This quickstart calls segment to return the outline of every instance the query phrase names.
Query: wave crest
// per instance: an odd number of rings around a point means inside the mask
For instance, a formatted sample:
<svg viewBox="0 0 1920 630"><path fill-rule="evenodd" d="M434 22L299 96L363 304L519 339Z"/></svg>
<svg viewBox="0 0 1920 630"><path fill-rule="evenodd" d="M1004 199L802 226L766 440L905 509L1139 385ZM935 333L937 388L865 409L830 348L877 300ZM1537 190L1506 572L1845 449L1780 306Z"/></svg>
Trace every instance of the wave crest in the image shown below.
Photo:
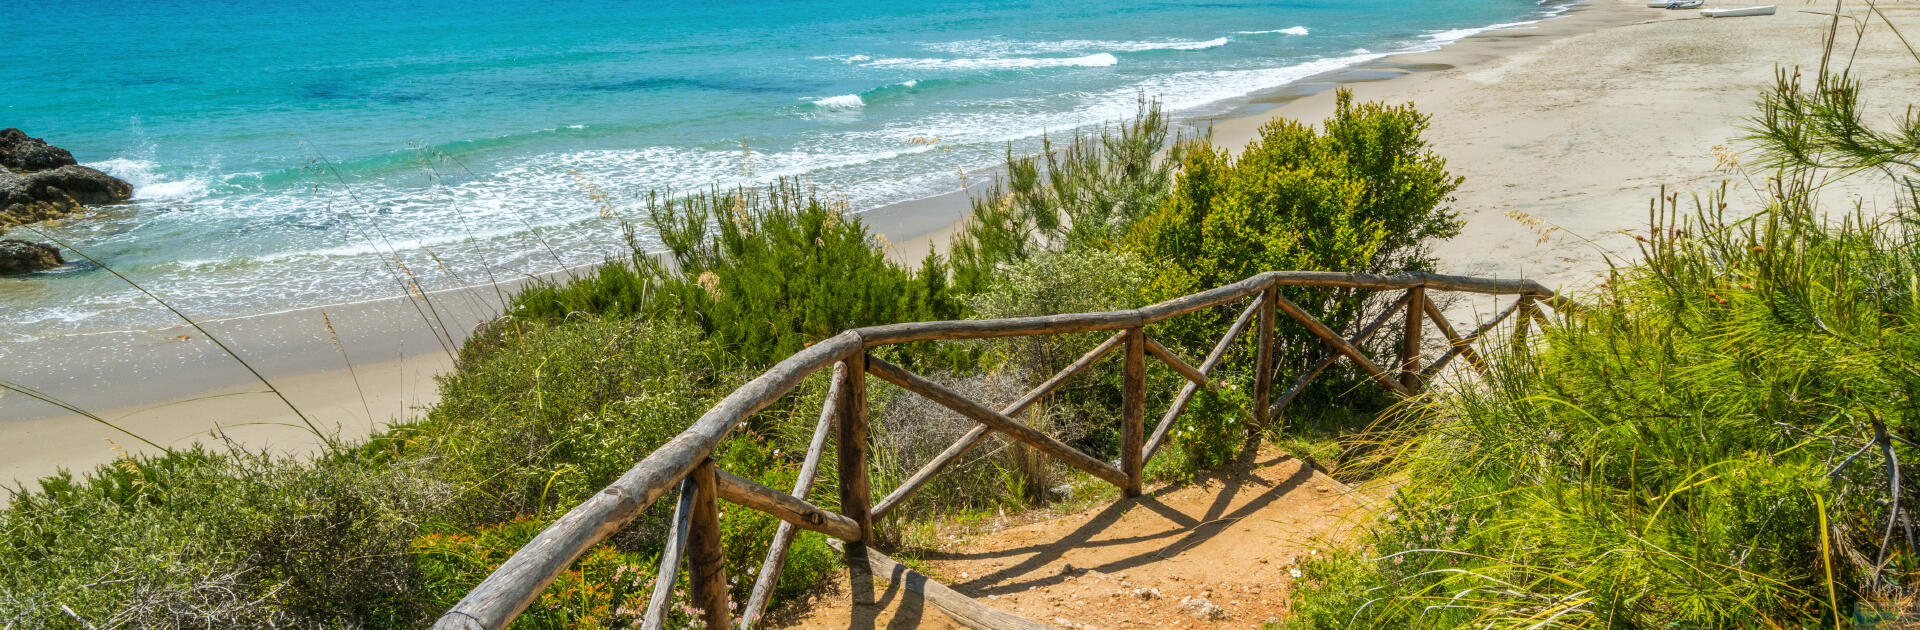
<svg viewBox="0 0 1920 630"><path fill-rule="evenodd" d="M171 182L158 173L159 165L146 159L114 158L99 162L90 163L85 165L126 181L134 187L134 198L142 200L165 200L198 197L207 192L211 182L202 178L191 178Z"/></svg>
<svg viewBox="0 0 1920 630"><path fill-rule="evenodd" d="M1055 67L1101 67L1117 65L1118 59L1113 54L1104 52L1079 57L1061 58L1005 57L941 59L933 58L886 58L874 60L864 65L876 67L893 67L923 69L998 70Z"/></svg>
<svg viewBox="0 0 1920 630"><path fill-rule="evenodd" d="M863 108L866 104L859 94L848 94L816 99L811 102L816 108L832 110L842 110Z"/></svg>
<svg viewBox="0 0 1920 630"><path fill-rule="evenodd" d="M1294 26L1286 28L1269 30L1247 31L1239 31L1238 34L1280 34L1302 36L1310 35L1310 28L1303 26Z"/></svg>

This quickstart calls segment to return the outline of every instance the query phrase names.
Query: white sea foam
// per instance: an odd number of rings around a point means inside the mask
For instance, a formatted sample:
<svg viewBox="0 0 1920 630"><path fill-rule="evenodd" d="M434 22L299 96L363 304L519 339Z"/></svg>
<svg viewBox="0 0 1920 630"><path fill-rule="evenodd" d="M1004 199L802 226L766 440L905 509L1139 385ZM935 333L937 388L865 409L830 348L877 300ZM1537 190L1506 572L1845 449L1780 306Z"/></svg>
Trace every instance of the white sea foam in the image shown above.
<svg viewBox="0 0 1920 630"><path fill-rule="evenodd" d="M167 200L191 198L203 195L211 183L205 178L193 177L177 180L167 180L157 173L158 165L150 160L126 158L114 158L86 165L126 181L134 186L134 198L145 200Z"/></svg>
<svg viewBox="0 0 1920 630"><path fill-rule="evenodd" d="M1133 42L1089 42L1097 47L1108 47L1112 49L1127 52L1158 50L1200 50L1218 47L1228 44L1231 40L1225 36L1213 39L1202 41Z"/></svg>
<svg viewBox="0 0 1920 630"><path fill-rule="evenodd" d="M908 80L899 83L898 85L909 88L917 87L918 80Z"/></svg>
<svg viewBox="0 0 1920 630"><path fill-rule="evenodd" d="M821 109L836 110L857 109L865 106L863 99L856 93L816 99L811 101L814 106Z"/></svg>
<svg viewBox="0 0 1920 630"><path fill-rule="evenodd" d="M1568 10L1571 5L1559 5L1550 9L1541 17L1536 19L1496 24L1473 28L1452 29L1429 33L1425 35L1427 42L1434 46L1445 45L1475 35L1482 33L1536 24L1558 16Z"/></svg>
<svg viewBox="0 0 1920 630"><path fill-rule="evenodd" d="M1308 27L1302 26L1295 26L1281 29L1250 31L1239 31L1238 34L1281 34L1301 36L1309 35L1310 31Z"/></svg>
<svg viewBox="0 0 1920 630"><path fill-rule="evenodd" d="M1055 67L1101 67L1117 65L1118 60L1113 54L1103 52L1084 56L1065 58L999 57L946 59L928 58L886 58L874 60L866 65L877 67L895 67L921 69L977 70L998 70Z"/></svg>

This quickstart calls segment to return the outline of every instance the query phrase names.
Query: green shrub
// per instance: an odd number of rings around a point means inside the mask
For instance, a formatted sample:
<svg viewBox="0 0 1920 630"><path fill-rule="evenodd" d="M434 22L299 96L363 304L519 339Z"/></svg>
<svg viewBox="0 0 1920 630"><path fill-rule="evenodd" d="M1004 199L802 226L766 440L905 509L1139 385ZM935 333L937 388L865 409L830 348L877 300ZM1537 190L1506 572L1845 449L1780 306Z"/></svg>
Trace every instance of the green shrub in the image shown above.
<svg viewBox="0 0 1920 630"><path fill-rule="evenodd" d="M463 523L497 522L523 515L545 515L563 511L601 488L687 426L733 385L733 360L703 338L698 330L685 324L614 321L579 321L564 325L527 324L502 333L500 347L441 379L442 398L420 426L403 428L406 454L422 474L459 488L453 503ZM654 507L649 518L629 530L655 532L669 507Z"/></svg>
<svg viewBox="0 0 1920 630"><path fill-rule="evenodd" d="M320 466L243 450L217 455L196 447L166 455L123 458L77 479L65 472L42 481L39 492L20 489L0 516L0 618L29 627L79 626L76 617L98 627L285 627L392 626L414 624L436 612L424 608L405 546L418 530L409 516L429 514L438 488L351 458L335 458Z"/></svg>
<svg viewBox="0 0 1920 630"><path fill-rule="evenodd" d="M1354 104L1347 90L1338 93L1335 114L1321 124L1322 130L1285 118L1269 122L1237 158L1222 148L1186 151L1172 192L1156 212L1135 224L1125 240L1129 249L1154 262L1157 273L1147 291L1151 301L1168 299L1239 281L1261 272L1277 270L1316 270L1374 273L1426 270L1432 266L1428 243L1458 234L1461 223L1447 204L1462 179L1446 173L1444 160L1433 153L1422 137L1429 119L1408 106ZM1288 288L1285 295L1333 329L1351 331L1372 293L1351 290ZM1237 313L1218 310L1161 324L1157 333L1192 353L1206 352ZM1302 326L1281 318L1275 350L1281 362L1280 379L1294 373L1323 354L1323 344ZM1360 374L1338 367L1315 381L1319 399L1352 389Z"/></svg>
<svg viewBox="0 0 1920 630"><path fill-rule="evenodd" d="M946 263L931 251L916 271L893 263L860 220L789 181L765 189L701 194L649 204L649 222L667 248L671 265L636 248L628 261L612 261L587 276L566 283L535 286L514 297L514 315L555 321L583 313L600 316L682 321L697 326L708 339L754 366L769 365L812 343L851 328L896 322L959 318L959 306L947 288Z"/></svg>

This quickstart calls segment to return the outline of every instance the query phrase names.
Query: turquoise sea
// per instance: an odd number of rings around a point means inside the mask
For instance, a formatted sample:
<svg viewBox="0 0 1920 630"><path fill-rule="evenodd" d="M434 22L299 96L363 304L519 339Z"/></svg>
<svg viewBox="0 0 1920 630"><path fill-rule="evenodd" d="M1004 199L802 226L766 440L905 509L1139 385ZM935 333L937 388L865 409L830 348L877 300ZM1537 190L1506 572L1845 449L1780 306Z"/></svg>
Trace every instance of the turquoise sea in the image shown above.
<svg viewBox="0 0 1920 630"><path fill-rule="evenodd" d="M135 202L51 230L202 319L399 295L394 259L432 288L594 262L619 251L621 231L652 191L686 190L803 175L856 210L956 190L961 172L992 166L1009 150L1031 150L1042 133L1060 134L1129 115L1142 95L1161 99L1179 117L1219 113L1252 93L1396 52L1430 49L1480 31L1536 21L1566 9L1558 0L1400 0L956 2L939 0L666 2L650 0L353 0L257 2L214 0L36 0L0 4L12 45L0 65L0 127L17 126L137 185ZM175 322L101 269L80 263L64 270L0 280L0 342L66 333L161 326Z"/></svg>

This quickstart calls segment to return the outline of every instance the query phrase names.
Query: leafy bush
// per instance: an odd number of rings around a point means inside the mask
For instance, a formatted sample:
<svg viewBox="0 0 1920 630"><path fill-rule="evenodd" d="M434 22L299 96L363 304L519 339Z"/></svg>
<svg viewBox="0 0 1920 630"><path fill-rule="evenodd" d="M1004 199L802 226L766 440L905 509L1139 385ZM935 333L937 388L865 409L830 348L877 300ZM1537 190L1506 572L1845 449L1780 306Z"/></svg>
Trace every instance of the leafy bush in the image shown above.
<svg viewBox="0 0 1920 630"><path fill-rule="evenodd" d="M1322 123L1322 132L1297 121L1278 119L1267 124L1237 158L1222 148L1186 151L1172 193L1153 215L1141 219L1127 235L1126 246L1157 265L1148 293L1152 302L1198 292L1271 270L1319 270L1370 273L1387 273L1431 269L1428 242L1458 235L1461 223L1447 204L1462 179L1446 173L1444 160L1433 153L1421 136L1430 120L1410 107L1352 103L1350 91L1339 91L1334 115ZM1286 295L1335 330L1351 330L1371 294L1352 290L1289 288ZM1235 314L1223 311L1166 322L1159 333L1190 352L1205 352ZM1322 343L1301 326L1282 317L1276 339L1276 355L1283 362L1280 377L1293 373L1322 354ZM1360 376L1354 371L1336 368L1315 382L1316 392L1346 392Z"/></svg>

